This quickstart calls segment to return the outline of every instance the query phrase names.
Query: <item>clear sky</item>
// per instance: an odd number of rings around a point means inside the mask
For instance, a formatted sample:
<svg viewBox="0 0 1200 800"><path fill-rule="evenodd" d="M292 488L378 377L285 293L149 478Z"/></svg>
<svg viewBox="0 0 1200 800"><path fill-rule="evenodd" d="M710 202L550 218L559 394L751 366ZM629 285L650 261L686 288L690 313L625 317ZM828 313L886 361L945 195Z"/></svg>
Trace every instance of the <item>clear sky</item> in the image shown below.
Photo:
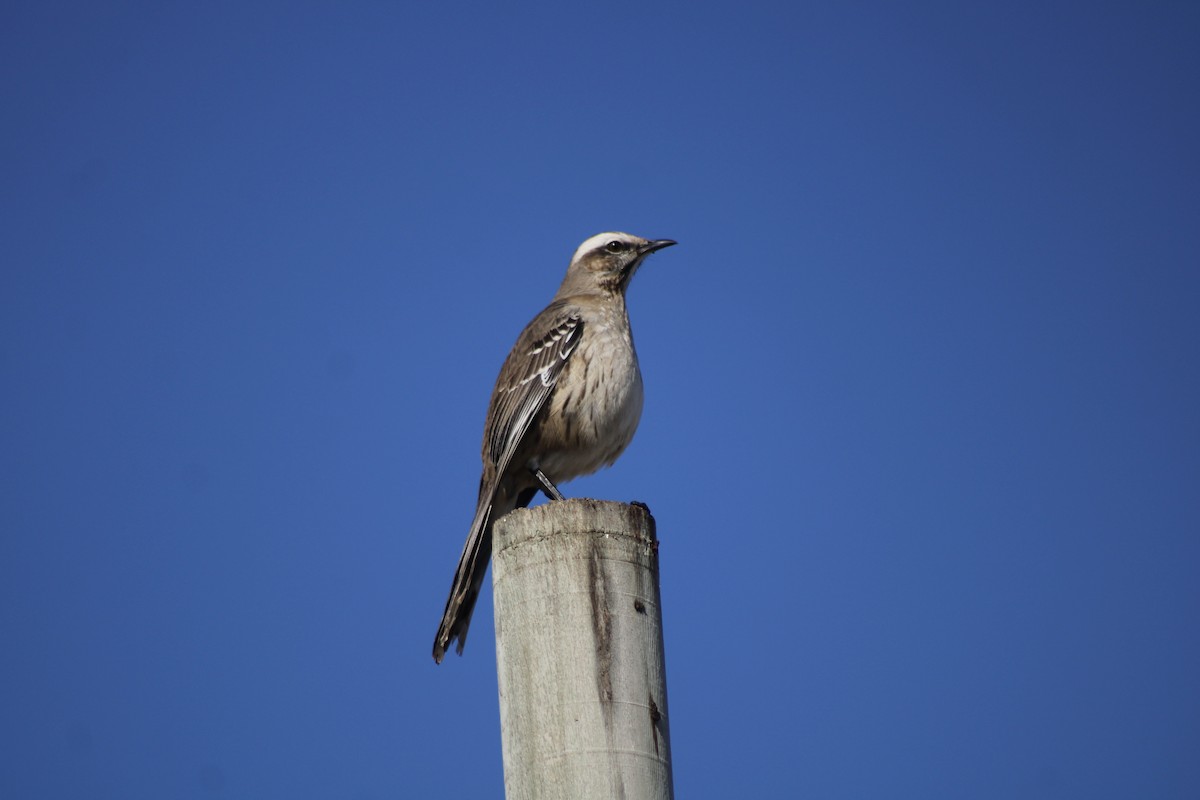
<svg viewBox="0 0 1200 800"><path fill-rule="evenodd" d="M638 273L629 300L648 395L638 437L612 470L562 486L567 495L647 502L659 524L675 782L680 798L1198 798L1200 793L1200 7L1193 3L1007 2L769 4L9 3L0 23L0 265L0 796L7 798L294 798L501 797L502 781L490 590L485 591L465 656L435 667L429 649L476 499L483 416L496 371L520 329L551 297L577 244L604 229L679 240Z"/></svg>

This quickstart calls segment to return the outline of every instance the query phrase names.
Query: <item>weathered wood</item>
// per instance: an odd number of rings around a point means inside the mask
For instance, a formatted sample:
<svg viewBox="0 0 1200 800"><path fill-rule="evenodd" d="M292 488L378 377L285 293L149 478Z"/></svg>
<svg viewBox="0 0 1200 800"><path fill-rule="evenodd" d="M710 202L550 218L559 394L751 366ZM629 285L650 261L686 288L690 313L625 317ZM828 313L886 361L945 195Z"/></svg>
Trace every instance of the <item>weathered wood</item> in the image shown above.
<svg viewBox="0 0 1200 800"><path fill-rule="evenodd" d="M673 797L666 687L654 518L644 506L574 499L511 512L494 525L493 586L506 800L666 800Z"/></svg>

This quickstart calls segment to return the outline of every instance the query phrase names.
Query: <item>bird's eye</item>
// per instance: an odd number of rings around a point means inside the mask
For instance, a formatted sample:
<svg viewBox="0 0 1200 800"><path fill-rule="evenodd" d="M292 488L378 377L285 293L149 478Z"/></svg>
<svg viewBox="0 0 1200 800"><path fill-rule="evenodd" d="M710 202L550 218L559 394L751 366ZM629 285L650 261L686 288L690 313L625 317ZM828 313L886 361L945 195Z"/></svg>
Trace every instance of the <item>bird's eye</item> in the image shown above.
<svg viewBox="0 0 1200 800"><path fill-rule="evenodd" d="M615 254L623 252L627 250L627 245L623 242L616 240L614 240L607 243L605 248L607 252Z"/></svg>

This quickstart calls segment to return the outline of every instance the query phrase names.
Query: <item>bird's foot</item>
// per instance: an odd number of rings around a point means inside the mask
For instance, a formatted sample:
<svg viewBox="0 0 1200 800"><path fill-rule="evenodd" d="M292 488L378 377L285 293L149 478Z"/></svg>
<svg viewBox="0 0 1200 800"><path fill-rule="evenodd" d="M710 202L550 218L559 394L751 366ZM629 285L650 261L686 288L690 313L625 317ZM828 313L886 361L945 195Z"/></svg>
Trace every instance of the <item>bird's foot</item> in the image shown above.
<svg viewBox="0 0 1200 800"><path fill-rule="evenodd" d="M550 499L558 501L566 500L565 498L550 479L538 468L532 468L531 471L541 484L544 492Z"/></svg>

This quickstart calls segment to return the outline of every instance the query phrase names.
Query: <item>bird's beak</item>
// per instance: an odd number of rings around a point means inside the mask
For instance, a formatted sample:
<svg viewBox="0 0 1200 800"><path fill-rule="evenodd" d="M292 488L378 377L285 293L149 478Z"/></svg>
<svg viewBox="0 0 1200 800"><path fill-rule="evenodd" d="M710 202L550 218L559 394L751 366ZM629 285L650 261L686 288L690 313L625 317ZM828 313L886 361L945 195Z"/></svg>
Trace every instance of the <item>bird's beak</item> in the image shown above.
<svg viewBox="0 0 1200 800"><path fill-rule="evenodd" d="M640 254L645 255L665 248L677 244L676 241L668 239L652 240L640 248Z"/></svg>

